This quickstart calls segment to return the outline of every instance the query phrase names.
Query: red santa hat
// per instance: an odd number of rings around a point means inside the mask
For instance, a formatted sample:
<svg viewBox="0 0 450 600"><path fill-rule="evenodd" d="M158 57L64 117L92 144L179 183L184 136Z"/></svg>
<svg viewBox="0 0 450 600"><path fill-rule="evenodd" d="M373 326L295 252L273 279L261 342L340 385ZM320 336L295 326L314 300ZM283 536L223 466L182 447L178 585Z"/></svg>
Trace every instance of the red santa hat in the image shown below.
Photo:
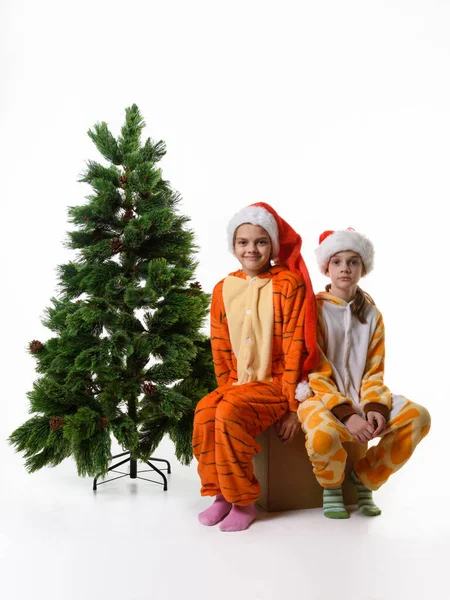
<svg viewBox="0 0 450 600"><path fill-rule="evenodd" d="M357 232L351 228L336 231L328 230L323 232L319 238L319 246L315 251L318 264L321 272L326 275L329 262L331 257L338 252L351 250L360 255L364 265L366 274L373 270L374 262L374 248L372 242L362 234Z"/></svg>
<svg viewBox="0 0 450 600"><path fill-rule="evenodd" d="M306 289L305 301L306 305L304 329L306 350L308 354L303 365L303 371L305 376L317 365L319 358L316 339L316 299L311 283L308 270L301 254L302 238L287 222L283 220L271 206L263 202L259 202L246 207L234 215L228 224L228 238L230 250L234 253L234 235L237 228L244 223L261 226L267 231L272 243L272 260L276 263L284 266L291 271L301 275L304 281ZM297 400L302 394L298 389Z"/></svg>

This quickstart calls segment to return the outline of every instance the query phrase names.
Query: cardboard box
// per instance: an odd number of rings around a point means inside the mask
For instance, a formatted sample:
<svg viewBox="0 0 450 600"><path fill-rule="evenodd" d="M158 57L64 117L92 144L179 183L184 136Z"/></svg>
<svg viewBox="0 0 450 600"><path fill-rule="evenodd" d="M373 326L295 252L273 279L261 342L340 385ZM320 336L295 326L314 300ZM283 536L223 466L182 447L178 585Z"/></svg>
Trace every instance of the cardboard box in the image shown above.
<svg viewBox="0 0 450 600"><path fill-rule="evenodd" d="M257 505L269 512L322 507L322 490L313 473L311 464L305 448L305 436L301 430L290 444L281 444L273 426L256 438L262 449L253 459L255 475L261 484L261 495ZM348 453L346 472L350 472L354 462L366 453L367 446L354 443L348 443L343 445ZM354 488L346 478L343 486L344 500L347 505L357 504L357 497Z"/></svg>

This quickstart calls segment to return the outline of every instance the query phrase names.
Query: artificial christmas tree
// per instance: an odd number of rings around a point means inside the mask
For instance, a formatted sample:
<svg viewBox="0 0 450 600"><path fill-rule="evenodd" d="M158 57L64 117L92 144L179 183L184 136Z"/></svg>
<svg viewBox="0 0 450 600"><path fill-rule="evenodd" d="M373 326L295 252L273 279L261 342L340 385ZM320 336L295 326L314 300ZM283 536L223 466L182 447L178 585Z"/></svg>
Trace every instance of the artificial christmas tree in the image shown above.
<svg viewBox="0 0 450 600"><path fill-rule="evenodd" d="M111 433L131 457L131 471L136 471L136 459L147 461L166 433L173 440L177 459L188 465L192 458L191 440L193 412L197 401L215 387L209 341L201 332L209 301L198 282L192 282L195 271L193 232L185 227L189 219L177 213L178 198L156 165L166 152L163 142L140 141L144 123L137 106L126 109L126 118L119 137L115 139L104 122L96 124L88 134L109 165L89 161L82 180L94 188L86 204L69 209L70 220L76 227L69 235L68 246L77 251L76 260L59 267L60 297L51 299L53 306L47 309L44 323L55 335L44 343L33 339L28 350L36 357L39 377L29 394L31 418L11 434L10 441L25 456L27 469L32 472L46 465L54 466L69 456L75 458L79 475L103 475L108 471L111 454Z"/></svg>

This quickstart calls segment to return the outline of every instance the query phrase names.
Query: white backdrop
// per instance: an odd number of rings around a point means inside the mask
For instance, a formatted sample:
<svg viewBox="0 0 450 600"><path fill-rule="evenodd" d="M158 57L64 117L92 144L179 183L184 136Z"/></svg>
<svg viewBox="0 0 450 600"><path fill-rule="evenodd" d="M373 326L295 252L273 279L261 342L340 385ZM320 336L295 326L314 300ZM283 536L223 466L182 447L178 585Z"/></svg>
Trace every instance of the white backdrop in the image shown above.
<svg viewBox="0 0 450 600"><path fill-rule="evenodd" d="M386 383L394 390L428 406L434 422L417 464L418 481L425 468L439 472L437 459L449 405L449 390L441 376L448 367L448 322L445 311L448 286L448 260L444 250L448 219L444 214L449 199L450 123L450 2L434 0L346 1L153 1L79 0L71 4L54 0L5 0L0 8L2 62L1 127L3 273L1 302L2 440L28 417L26 395L35 377L34 362L26 352L28 341L50 337L39 321L56 288L56 266L74 257L63 245L67 224L67 206L82 203L89 189L77 181L87 159L100 159L86 132L97 121L106 120L117 135L127 106L137 103L147 121L146 136L166 141L168 153L162 163L164 175L184 198L179 210L191 217L199 248L197 278L209 293L215 282L237 266L226 249L226 221L241 207L256 201L268 202L303 235L303 252L316 292L326 283L316 267L313 251L321 231L351 226L367 234L376 245L376 269L363 283L384 314L387 331ZM1 442L3 464L18 460L5 442Z"/></svg>

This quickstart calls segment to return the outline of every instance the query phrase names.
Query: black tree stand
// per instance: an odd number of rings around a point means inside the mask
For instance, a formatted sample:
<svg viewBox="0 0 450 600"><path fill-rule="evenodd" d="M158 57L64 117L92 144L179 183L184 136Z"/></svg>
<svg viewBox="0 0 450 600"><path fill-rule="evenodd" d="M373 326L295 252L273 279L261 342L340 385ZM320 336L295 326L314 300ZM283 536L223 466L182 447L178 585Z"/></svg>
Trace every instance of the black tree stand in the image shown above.
<svg viewBox="0 0 450 600"><path fill-rule="evenodd" d="M167 489L167 479L165 475L162 471L166 471L169 475L171 472L171 467L169 461L163 459L151 457L146 463L152 468L150 469L137 470L137 459L132 458L130 451L112 456L112 460L128 455L129 457L109 467L107 472L119 473L119 476L107 479L98 483L98 478L102 476L99 474L94 478L93 485L93 490L96 491L98 486L115 480L121 478L129 476L132 479L141 479L162 485L165 492ZM162 482L138 476L139 473L142 473L153 472L151 471L157 472L162 479ZM128 461L130 464L130 473L123 473L122 471L118 471L115 469L127 463ZM150 461L166 463L167 467L159 469Z"/></svg>
<svg viewBox="0 0 450 600"><path fill-rule="evenodd" d="M171 472L171 468L170 464L167 460L158 458L150 457L145 463L151 467L151 469L137 470L137 459L133 458L130 451L125 452L112 456L111 460L125 456L129 456L127 458L109 467L107 472L119 473L119 477L113 477L101 482L97 483L98 479L103 474L99 474L94 478L93 485L93 490L97 491L97 486L128 476L132 479L140 479L163 485L164 491L167 491L167 479L162 471L166 471L169 475ZM137 412L136 399L132 398L127 401L128 407L128 416L136 423L137 421ZM162 478L162 482L145 478L138 475L140 473L152 472L152 471L157 473ZM121 471L116 471L115 469L127 463L130 462L130 469L129 473L124 473ZM161 470L156 467L151 461L166 463L167 466Z"/></svg>

